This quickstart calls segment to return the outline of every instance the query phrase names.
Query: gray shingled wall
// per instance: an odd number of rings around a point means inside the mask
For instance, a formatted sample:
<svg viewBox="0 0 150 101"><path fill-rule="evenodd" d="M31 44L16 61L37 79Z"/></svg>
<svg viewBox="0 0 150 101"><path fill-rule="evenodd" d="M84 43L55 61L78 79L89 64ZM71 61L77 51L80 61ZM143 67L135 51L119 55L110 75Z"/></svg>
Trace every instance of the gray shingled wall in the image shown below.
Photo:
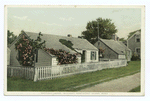
<svg viewBox="0 0 150 101"><path fill-rule="evenodd" d="M105 58L109 58L109 54L110 55L110 59L118 59L118 54L112 50L102 42L100 40L100 45L98 47L98 43L97 41L94 45L99 48L102 47L104 50L105 48L104 57Z"/></svg>
<svg viewBox="0 0 150 101"><path fill-rule="evenodd" d="M39 49L38 52L38 62L34 65L37 66L51 66L52 64L51 65L52 57L43 51L44 50Z"/></svg>
<svg viewBox="0 0 150 101"><path fill-rule="evenodd" d="M139 47L140 49L141 44L140 46L141 42L137 42L136 41L136 35L133 36L133 37L128 40L128 48L132 50L132 54L133 53L135 52L135 48ZM141 39L139 40L141 41ZM138 55L140 55L139 53Z"/></svg>

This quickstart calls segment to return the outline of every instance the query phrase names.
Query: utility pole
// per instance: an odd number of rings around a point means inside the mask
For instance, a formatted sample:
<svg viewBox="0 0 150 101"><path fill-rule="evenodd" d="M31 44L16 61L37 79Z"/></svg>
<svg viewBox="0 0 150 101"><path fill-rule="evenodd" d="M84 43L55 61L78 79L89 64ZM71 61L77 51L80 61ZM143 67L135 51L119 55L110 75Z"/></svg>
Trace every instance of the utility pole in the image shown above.
<svg viewBox="0 0 150 101"><path fill-rule="evenodd" d="M97 23L98 29L98 42L99 40L99 22Z"/></svg>

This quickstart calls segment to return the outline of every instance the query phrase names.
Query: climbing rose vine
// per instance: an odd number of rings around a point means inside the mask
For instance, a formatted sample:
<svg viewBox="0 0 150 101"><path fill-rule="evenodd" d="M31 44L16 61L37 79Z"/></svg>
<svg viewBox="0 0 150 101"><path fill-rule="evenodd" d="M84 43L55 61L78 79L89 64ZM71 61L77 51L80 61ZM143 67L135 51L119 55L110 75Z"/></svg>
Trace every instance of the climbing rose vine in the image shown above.
<svg viewBox="0 0 150 101"><path fill-rule="evenodd" d="M58 50L46 48L44 48L45 51L56 56L57 56L58 64L58 65L65 64L71 64L79 62L77 60L77 55L79 55L79 53L71 54L69 54L69 53L65 51L60 49Z"/></svg>
<svg viewBox="0 0 150 101"><path fill-rule="evenodd" d="M30 40L26 37L24 36L26 35L22 35L22 38L19 39L15 45L15 49L18 50L19 55L18 53L18 59L21 65L26 66L32 66L34 63L34 58L36 51L36 50L40 49L45 48L45 44L44 46L45 41L43 42L40 41L43 40L39 37L43 35L41 33L40 31L39 35L36 40ZM23 31L22 32L23 34Z"/></svg>
<svg viewBox="0 0 150 101"><path fill-rule="evenodd" d="M104 50L101 46L99 49L100 53L104 53L105 49Z"/></svg>

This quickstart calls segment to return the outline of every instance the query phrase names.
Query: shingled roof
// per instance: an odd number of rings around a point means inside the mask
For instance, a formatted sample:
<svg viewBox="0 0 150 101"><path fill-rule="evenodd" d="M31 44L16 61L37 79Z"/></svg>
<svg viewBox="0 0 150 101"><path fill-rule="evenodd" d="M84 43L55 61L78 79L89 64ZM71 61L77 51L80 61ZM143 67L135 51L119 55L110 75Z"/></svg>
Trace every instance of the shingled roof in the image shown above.
<svg viewBox="0 0 150 101"><path fill-rule="evenodd" d="M125 53L122 53L126 50L131 50L125 46L121 41L117 41L105 39L100 39L102 42L110 48L117 53L121 55ZM98 42L94 43L97 44L97 43Z"/></svg>
<svg viewBox="0 0 150 101"><path fill-rule="evenodd" d="M82 39L73 37L61 36L58 35L44 34L42 32L43 36L41 36L42 40L45 40L46 42L46 47L49 48L58 49L56 50L61 49L71 53L77 53L66 46L59 42L59 39L63 39L71 41L73 44L73 46L71 46L75 49L79 49L90 50L98 50L98 49L85 39ZM32 39L36 39L38 35L38 33L28 32L24 32Z"/></svg>

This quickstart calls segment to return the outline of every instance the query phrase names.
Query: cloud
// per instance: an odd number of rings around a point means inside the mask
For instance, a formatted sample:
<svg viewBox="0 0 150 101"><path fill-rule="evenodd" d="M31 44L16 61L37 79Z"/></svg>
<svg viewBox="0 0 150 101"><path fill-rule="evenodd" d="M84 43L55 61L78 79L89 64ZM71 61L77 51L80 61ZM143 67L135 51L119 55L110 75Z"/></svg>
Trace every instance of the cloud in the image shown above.
<svg viewBox="0 0 150 101"><path fill-rule="evenodd" d="M28 16L19 17L17 16L12 16L15 18L21 20L26 20Z"/></svg>
<svg viewBox="0 0 150 101"><path fill-rule="evenodd" d="M54 23L50 23L52 24L45 22L41 22L39 23L44 24L50 26L54 25L55 26L62 26L62 25Z"/></svg>
<svg viewBox="0 0 150 101"><path fill-rule="evenodd" d="M12 16L17 19L22 20L33 21L30 19L28 19L28 16L19 17L17 16Z"/></svg>
<svg viewBox="0 0 150 101"><path fill-rule="evenodd" d="M61 17L58 19L65 21L71 21L75 19L72 17L67 18Z"/></svg>

